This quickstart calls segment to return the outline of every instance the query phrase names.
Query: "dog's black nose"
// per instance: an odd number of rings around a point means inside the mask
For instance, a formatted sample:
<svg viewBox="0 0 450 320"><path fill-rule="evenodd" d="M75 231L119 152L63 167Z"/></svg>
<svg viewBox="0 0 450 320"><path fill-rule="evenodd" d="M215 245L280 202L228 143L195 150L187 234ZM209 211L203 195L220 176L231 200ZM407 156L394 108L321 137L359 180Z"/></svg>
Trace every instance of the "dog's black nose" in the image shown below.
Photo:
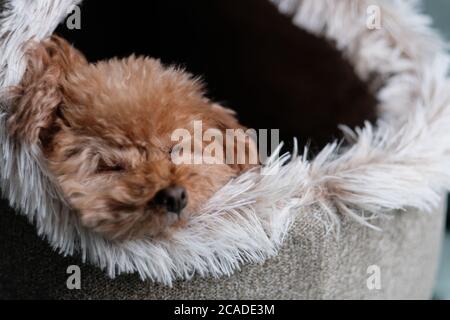
<svg viewBox="0 0 450 320"><path fill-rule="evenodd" d="M186 206L188 202L187 192L186 192L185 188L178 186L172 186L159 191L155 197L155 203L167 209L167 211L173 213L180 214L181 212Z"/></svg>

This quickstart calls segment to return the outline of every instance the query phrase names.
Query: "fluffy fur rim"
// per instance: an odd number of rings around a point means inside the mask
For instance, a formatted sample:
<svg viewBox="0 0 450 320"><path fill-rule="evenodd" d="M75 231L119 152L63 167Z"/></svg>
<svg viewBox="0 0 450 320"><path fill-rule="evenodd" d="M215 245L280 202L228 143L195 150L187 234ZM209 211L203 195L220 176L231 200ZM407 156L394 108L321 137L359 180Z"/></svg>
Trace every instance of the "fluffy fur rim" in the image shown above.
<svg viewBox="0 0 450 320"><path fill-rule="evenodd" d="M429 27L430 19L418 13L418 1L388 0L272 0L282 12L293 17L293 24L333 40L354 65L360 77L367 81L375 75L384 84L377 92L381 117L376 127L368 125L354 131L343 127L353 144L344 150L333 142L311 161L305 156L292 159L274 175L259 175L252 171L231 182L216 194L196 217L170 240L153 241L145 240L122 243L109 242L81 227L59 195L59 191L48 174L38 149L12 142L5 131L6 96L2 95L0 113L0 184L3 194L17 210L23 213L36 225L39 235L46 237L50 244L64 255L80 253L84 260L103 268L111 278L122 273L138 272L142 278L169 285L176 279L189 279L192 275L211 276L229 275L245 263L257 263L275 255L296 216L303 214L317 214L318 207L326 227L337 231L339 224L339 215L347 215L369 227L368 216L389 214L396 210L416 209L430 211L439 205L442 192L450 189L450 92L447 74L449 64L440 39ZM23 43L31 38L42 39L50 35L77 0L8 0L0 17L0 90L19 82L24 70ZM370 31L366 26L366 7L376 4L381 8L382 29ZM275 158L264 170L276 170L287 158Z"/></svg>

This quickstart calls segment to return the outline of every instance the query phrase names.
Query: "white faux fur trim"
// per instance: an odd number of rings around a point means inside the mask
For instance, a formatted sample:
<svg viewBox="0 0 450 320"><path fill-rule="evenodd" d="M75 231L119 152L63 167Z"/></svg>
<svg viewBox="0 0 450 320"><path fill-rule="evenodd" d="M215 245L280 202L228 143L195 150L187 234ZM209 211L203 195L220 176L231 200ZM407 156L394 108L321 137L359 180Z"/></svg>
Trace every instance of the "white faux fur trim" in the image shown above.
<svg viewBox="0 0 450 320"><path fill-rule="evenodd" d="M26 65L23 61L23 46L26 41L32 39L41 40L48 36L55 30L57 26L68 14L73 6L78 4L81 0L56 0L52 1L15 0L11 1L4 1L4 10L0 14L0 50L1 54L0 65L0 88L5 88L18 83L22 77Z"/></svg>
<svg viewBox="0 0 450 320"><path fill-rule="evenodd" d="M449 64L440 40L430 28L428 18L417 13L417 1L351 0L272 0L281 11L292 16L295 24L333 40L354 65L361 78L367 80L373 75L382 80L384 85L378 92L380 121L376 128L369 124L355 131L343 128L353 144L344 150L335 143L329 145L310 162L304 156L293 159L272 176L250 172L229 183L213 197L200 213L170 240L151 241L145 240L122 243L109 242L82 228L58 195L58 190L46 172L38 149L12 143L5 131L5 111L0 113L0 182L2 191L13 206L26 214L36 225L39 234L45 236L54 248L58 248L62 254L69 255L79 251L84 259L106 270L111 278L120 273L137 272L144 278L170 285L176 278L187 279L194 274L214 276L228 275L245 263L257 263L275 255L296 216L303 214L317 214L317 207L323 214L317 217L328 217L324 224L330 228L339 227L339 214L347 215L368 226L367 217L412 208L428 211L438 206L441 193L450 188L450 90L447 74ZM51 34L70 6L79 1L73 0L9 0L5 11L0 18L0 88L18 83L24 69L22 43L31 38L41 39ZM382 9L382 29L371 31L366 28L366 8L374 3ZM264 170L274 170L287 159L274 157Z"/></svg>

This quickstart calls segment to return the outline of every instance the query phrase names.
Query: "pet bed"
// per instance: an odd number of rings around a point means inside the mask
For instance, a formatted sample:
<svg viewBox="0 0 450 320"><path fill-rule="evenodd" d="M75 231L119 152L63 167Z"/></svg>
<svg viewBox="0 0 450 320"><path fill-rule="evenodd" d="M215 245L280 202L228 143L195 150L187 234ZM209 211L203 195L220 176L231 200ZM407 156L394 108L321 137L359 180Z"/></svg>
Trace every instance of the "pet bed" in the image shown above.
<svg viewBox="0 0 450 320"><path fill-rule="evenodd" d="M48 175L39 148L10 140L5 127L8 104L7 94L2 90L0 114L0 182L4 201L0 216L0 298L127 298L150 299L195 298L287 298L430 298L440 249L445 207L444 193L450 188L450 100L447 74L448 63L443 44L429 26L430 20L419 12L418 1L348 0L342 1L274 0L273 5L297 27L331 42L346 58L377 99L378 120L355 130L343 128L347 143L331 142L314 156L273 157L264 167L265 176L249 172L230 182L205 205L201 213L170 239L130 241L123 243L110 242L83 228L59 195L58 189ZM2 2L0 22L0 87L4 89L19 82L26 66L23 44L30 39L43 39L50 36L79 0L10 0ZM66 285L67 267L78 264L81 268L82 290L69 290ZM380 14L380 25L367 23L374 14ZM380 279L371 283L374 270L379 270ZM292 117L308 117L299 113Z"/></svg>

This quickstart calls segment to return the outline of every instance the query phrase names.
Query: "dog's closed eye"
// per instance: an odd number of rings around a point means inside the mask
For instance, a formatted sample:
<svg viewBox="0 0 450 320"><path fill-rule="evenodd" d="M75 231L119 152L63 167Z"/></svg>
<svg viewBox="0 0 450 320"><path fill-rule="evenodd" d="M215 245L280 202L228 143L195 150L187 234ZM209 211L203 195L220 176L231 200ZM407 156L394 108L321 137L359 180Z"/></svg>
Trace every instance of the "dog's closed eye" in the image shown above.
<svg viewBox="0 0 450 320"><path fill-rule="evenodd" d="M78 156L82 151L82 149L77 147L71 147L73 148L68 148L64 153L65 160L68 160L73 157Z"/></svg>
<svg viewBox="0 0 450 320"><path fill-rule="evenodd" d="M96 173L101 174L112 173L116 173L125 171L125 166L119 163L110 162L106 162L105 160L101 158L98 163L96 170Z"/></svg>

